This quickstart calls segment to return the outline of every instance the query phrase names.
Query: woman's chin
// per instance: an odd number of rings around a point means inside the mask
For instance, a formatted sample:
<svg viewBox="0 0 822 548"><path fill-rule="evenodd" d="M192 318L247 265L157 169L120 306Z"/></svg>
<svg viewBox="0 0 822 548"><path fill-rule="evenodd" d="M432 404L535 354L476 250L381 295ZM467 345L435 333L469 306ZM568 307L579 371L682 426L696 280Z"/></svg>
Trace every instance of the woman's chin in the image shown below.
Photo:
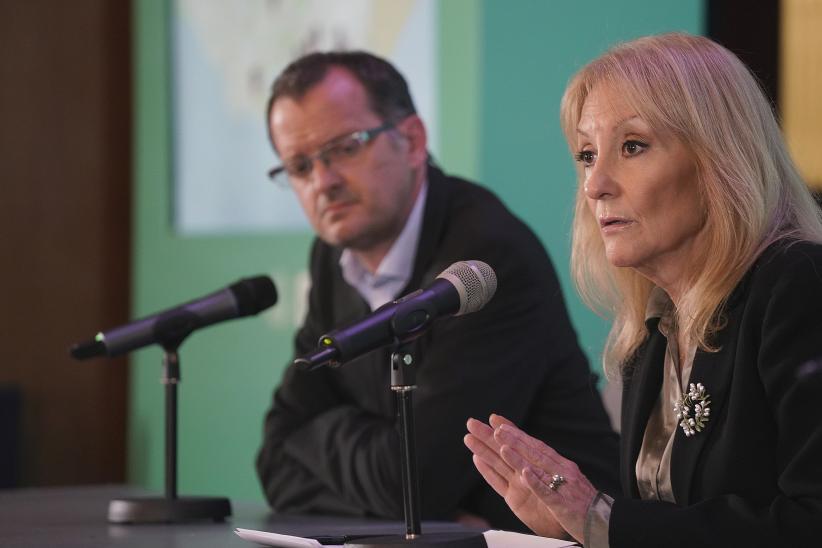
<svg viewBox="0 0 822 548"><path fill-rule="evenodd" d="M627 253L623 250L610 250L606 248L606 257L608 261L612 266L620 268L630 268L635 266L636 264L635 258L629 253Z"/></svg>

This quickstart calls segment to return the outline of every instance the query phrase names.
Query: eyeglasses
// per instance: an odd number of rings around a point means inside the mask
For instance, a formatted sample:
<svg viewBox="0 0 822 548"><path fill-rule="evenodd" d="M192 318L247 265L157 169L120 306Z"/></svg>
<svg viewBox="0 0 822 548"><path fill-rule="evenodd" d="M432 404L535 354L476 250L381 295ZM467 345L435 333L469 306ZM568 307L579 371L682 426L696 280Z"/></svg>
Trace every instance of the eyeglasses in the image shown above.
<svg viewBox="0 0 822 548"><path fill-rule="evenodd" d="M325 166L330 168L332 164L339 165L353 158L371 141L381 133L391 129L395 126L393 122L387 122L377 127L358 131L335 138L324 145L315 153L311 155L300 155L284 161L282 165L271 169L268 173L269 178L277 184L283 186L292 185L296 187L301 187L308 183L316 160L322 161Z"/></svg>

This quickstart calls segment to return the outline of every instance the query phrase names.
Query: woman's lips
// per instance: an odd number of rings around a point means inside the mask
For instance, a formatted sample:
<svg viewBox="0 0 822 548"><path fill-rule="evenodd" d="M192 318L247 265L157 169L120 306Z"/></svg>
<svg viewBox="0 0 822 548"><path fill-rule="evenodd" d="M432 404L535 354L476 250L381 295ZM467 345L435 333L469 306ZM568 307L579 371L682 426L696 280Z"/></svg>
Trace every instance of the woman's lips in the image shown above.
<svg viewBox="0 0 822 548"><path fill-rule="evenodd" d="M617 232L633 225L633 221L629 219L621 217L610 216L600 218L599 221L601 231L606 234Z"/></svg>

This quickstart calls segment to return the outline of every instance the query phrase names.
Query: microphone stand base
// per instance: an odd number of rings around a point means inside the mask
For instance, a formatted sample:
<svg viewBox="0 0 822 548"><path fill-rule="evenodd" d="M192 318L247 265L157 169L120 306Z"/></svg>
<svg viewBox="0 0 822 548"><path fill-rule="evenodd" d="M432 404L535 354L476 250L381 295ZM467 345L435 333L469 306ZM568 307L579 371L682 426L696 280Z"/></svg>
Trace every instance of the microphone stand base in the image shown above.
<svg viewBox="0 0 822 548"><path fill-rule="evenodd" d="M202 520L223 521L227 517L231 516L231 505L229 499L222 497L182 497L178 498L154 497L114 499L109 502L108 513L108 522L120 524L161 523L173 523Z"/></svg>
<svg viewBox="0 0 822 548"><path fill-rule="evenodd" d="M379 548L412 547L420 548L435 547L462 548L488 548L482 533L464 533L442 533L422 534L410 539L402 535L394 535L358 538L352 541L346 542L344 546L352 548Z"/></svg>

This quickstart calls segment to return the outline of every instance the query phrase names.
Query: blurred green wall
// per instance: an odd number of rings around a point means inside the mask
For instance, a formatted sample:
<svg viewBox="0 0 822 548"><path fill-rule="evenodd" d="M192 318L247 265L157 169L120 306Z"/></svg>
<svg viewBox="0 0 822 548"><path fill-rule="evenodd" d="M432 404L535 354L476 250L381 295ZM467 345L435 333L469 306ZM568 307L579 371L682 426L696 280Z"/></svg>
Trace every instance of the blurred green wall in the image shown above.
<svg viewBox="0 0 822 548"><path fill-rule="evenodd" d="M267 272L274 277L281 297L276 307L256 318L231 322L192 336L182 348L179 423L179 490L181 494L214 494L246 499L263 500L252 465L260 440L263 415L289 356L295 311L300 309L301 274L305 269L311 234L273 234L250 236L182 237L175 234L170 219L172 207L169 38L169 9L168 0L138 0L134 3L135 75L135 152L133 316L141 316L211 291L244 276ZM568 270L574 177L572 163L558 124L558 104L566 82L579 66L616 42L647 34L676 30L703 32L703 0L594 0L583 3L548 0L442 0L437 4L440 16L440 164L453 173L475 178L490 187L539 234L554 260L582 344L596 370L607 324L585 309L573 292ZM159 383L161 352L153 347L134 354L131 363L128 466L129 481L159 491L163 489L164 391Z"/></svg>

